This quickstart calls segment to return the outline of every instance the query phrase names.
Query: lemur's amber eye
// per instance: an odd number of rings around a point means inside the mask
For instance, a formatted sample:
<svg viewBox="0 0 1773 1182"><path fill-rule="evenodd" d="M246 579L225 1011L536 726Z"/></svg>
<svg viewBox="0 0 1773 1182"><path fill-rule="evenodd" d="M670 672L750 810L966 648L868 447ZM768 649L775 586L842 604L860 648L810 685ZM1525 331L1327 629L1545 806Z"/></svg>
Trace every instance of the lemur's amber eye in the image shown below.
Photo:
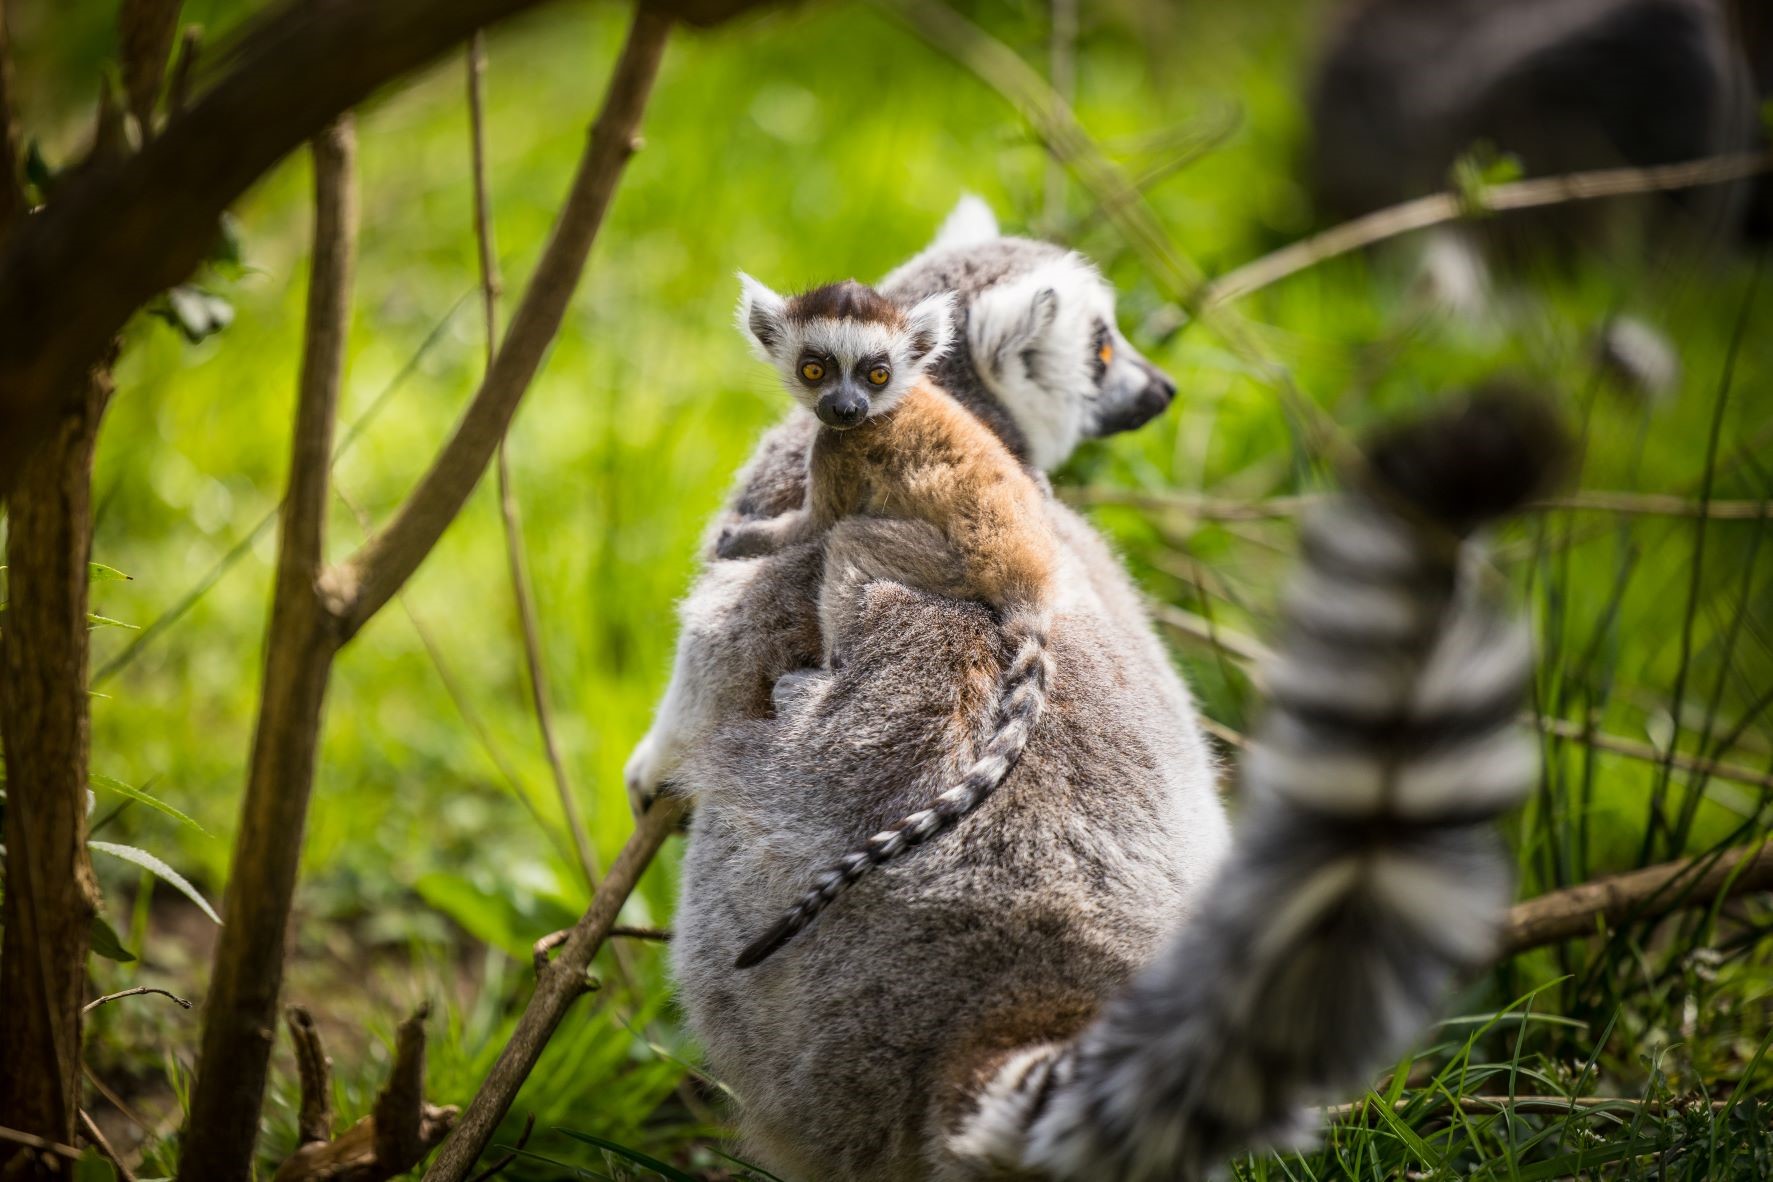
<svg viewBox="0 0 1773 1182"><path fill-rule="evenodd" d="M877 365L868 370L868 378L871 383L877 386L885 385L891 376L890 370L885 365Z"/></svg>
<svg viewBox="0 0 1773 1182"><path fill-rule="evenodd" d="M800 370L800 374L805 381L812 383L820 382L825 375L825 366L817 361L809 360L802 363Z"/></svg>
<svg viewBox="0 0 1773 1182"><path fill-rule="evenodd" d="M1104 342L1098 350L1098 358L1105 366L1111 363L1114 355L1114 348L1112 342Z"/></svg>

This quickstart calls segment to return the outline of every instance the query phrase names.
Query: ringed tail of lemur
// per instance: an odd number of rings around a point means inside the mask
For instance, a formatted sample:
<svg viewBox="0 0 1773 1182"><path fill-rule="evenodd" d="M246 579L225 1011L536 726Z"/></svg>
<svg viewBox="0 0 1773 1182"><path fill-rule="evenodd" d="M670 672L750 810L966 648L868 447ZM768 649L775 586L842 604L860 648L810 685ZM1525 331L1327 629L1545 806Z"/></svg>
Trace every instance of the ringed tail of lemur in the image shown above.
<svg viewBox="0 0 1773 1182"><path fill-rule="evenodd" d="M823 423L809 453L806 503L796 512L731 528L719 541L721 557L749 556L824 537L840 520L857 516L923 522L939 531L948 547L940 561L927 553L870 555L871 573L938 593L983 602L997 612L1009 657L1000 675L987 739L957 782L924 807L898 820L819 874L799 901L737 958L737 968L758 964L804 928L845 889L873 869L949 828L987 800L1014 768L1046 706L1053 665L1048 646L1056 543L1046 521L1042 488L991 429L923 375L948 346L952 332L951 296L938 294L905 310L854 279L785 298L743 275L739 323L758 355L778 369L788 390Z"/></svg>
<svg viewBox="0 0 1773 1182"><path fill-rule="evenodd" d="M1304 1105L1338 1088L1361 1085L1428 1022L1450 978L1487 961L1510 891L1508 862L1488 822L1523 796L1537 775L1537 746L1517 720L1533 657L1525 623L1503 608L1466 538L1542 489L1558 463L1564 438L1544 410L1522 397L1493 392L1375 439L1355 486L1306 521L1302 565L1285 598L1283 634L1267 669L1268 711L1243 766L1244 805L1231 854L1179 935L1071 1040L1028 1045L995 1063L951 1131L950 1149L982 1169L1057 1178L1190 1179L1208 1175L1231 1153L1297 1142Z"/></svg>

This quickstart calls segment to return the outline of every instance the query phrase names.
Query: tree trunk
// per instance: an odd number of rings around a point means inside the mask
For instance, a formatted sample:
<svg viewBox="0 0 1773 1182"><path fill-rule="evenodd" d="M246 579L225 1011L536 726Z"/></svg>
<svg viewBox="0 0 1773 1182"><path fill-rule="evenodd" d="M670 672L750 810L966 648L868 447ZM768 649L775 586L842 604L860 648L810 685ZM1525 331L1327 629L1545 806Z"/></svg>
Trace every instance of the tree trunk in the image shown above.
<svg viewBox="0 0 1773 1182"><path fill-rule="evenodd" d="M61 420L51 440L24 465L8 501L7 576L8 599L0 627L0 738L4 743L7 800L5 812L6 874L0 973L0 1123L66 1145L74 1140L79 1098L82 1020L90 930L100 897L87 852L88 706L88 565L91 543L90 475L99 420L112 388L108 361L91 372L77 412ZM17 1145L0 1143L0 1167L21 1151Z"/></svg>

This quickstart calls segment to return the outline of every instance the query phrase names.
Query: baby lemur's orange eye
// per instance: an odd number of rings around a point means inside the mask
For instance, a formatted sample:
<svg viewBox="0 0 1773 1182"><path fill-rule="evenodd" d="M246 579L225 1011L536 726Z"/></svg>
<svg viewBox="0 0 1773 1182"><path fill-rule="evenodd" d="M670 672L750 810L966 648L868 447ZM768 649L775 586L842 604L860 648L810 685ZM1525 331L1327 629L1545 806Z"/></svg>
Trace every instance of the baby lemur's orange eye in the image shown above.
<svg viewBox="0 0 1773 1182"><path fill-rule="evenodd" d="M891 376L890 370L885 365L876 365L869 370L868 378L871 383L877 386L885 385Z"/></svg>
<svg viewBox="0 0 1773 1182"><path fill-rule="evenodd" d="M819 362L810 360L803 362L800 368L800 374L805 381L815 383L822 380L825 375L825 366Z"/></svg>
<svg viewBox="0 0 1773 1182"><path fill-rule="evenodd" d="M1104 342L1098 351L1098 358L1105 366L1111 363L1114 355L1114 348L1112 342Z"/></svg>

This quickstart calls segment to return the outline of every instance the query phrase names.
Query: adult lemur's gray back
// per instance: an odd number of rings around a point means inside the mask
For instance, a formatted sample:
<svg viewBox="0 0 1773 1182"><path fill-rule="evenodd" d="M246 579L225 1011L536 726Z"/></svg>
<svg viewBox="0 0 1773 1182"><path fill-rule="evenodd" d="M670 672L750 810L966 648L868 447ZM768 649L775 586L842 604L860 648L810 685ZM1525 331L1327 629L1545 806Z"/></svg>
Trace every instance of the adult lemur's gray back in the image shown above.
<svg viewBox="0 0 1773 1182"><path fill-rule="evenodd" d="M1520 635L1461 562L1461 534L1526 494L1543 470L1546 429L1519 404L1489 401L1379 445L1374 481L1313 520L1270 682L1276 704L1244 773L1246 806L1231 839L1196 714L1125 573L1087 523L1056 501L1046 507L1060 543L1052 640L1055 691L1047 716L1006 786L946 840L863 881L802 938L753 971L731 970L740 945L796 895L805 877L946 782L984 729L1003 637L985 608L882 581L864 587L837 643L846 659L816 670L821 555L811 548L711 566L685 606L685 644L717 679L698 691L703 726L666 779L695 802L673 953L683 1001L715 1074L736 1091L745 1152L784 1179L1181 1178L1294 1130L1302 1105L1326 1089L1353 1084L1422 1025L1449 973L1483 957L1507 878L1485 822L1525 786L1532 754L1509 729L1528 655ZM978 405L1021 453L1049 465L1112 419L1090 397L1110 388L1119 349L1067 376L1068 345L994 351L1023 321L1048 325L1045 342L1099 329L1065 308L1074 289L1025 276L1068 261L1057 248L982 239L927 255L884 285L907 299L935 274L994 276L963 290ZM738 515L768 515L798 505L804 425L787 425L766 441L734 505Z"/></svg>

